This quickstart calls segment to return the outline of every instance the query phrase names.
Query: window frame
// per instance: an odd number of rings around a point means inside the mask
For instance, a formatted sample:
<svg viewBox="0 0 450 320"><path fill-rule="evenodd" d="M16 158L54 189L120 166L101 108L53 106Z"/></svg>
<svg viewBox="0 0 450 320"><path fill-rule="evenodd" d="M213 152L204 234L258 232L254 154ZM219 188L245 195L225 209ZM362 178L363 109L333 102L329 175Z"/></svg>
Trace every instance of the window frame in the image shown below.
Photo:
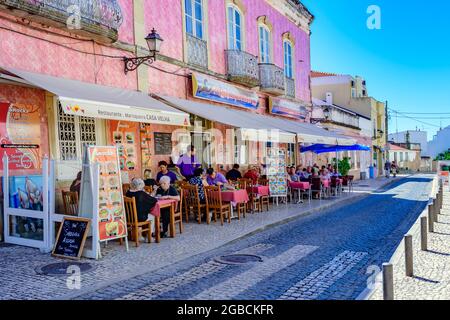
<svg viewBox="0 0 450 320"><path fill-rule="evenodd" d="M284 70L284 76L290 79L295 79L294 64L294 45L292 41L288 39L283 39L283 50ZM290 61L288 61L287 49L287 45L289 45L290 49ZM288 65L290 68L290 77L289 75L287 67Z"/></svg>
<svg viewBox="0 0 450 320"><path fill-rule="evenodd" d="M227 22L226 20L227 38L227 44L228 50L233 50L244 51L245 46L244 35L245 34L244 29L244 20L245 16L241 9L237 6L233 4L228 4L226 7L226 14ZM237 36L237 27L239 27L239 32L240 38L239 42L240 48L236 45L238 44L236 34ZM240 18L240 22L239 26L237 26L235 17L237 12ZM232 17L230 17L230 8L232 11ZM231 22L233 24L230 26ZM233 43L230 42L233 41Z"/></svg>
<svg viewBox="0 0 450 320"><path fill-rule="evenodd" d="M184 8L183 6L184 16L184 24L185 32L191 36L195 37L202 40L205 40L205 13L204 0L184 0L183 2ZM200 3L201 13L201 19L198 19L196 11L196 7L197 3ZM199 37L197 27L197 22L200 22L201 26L201 34ZM190 16L187 11L187 3L190 3L191 11ZM192 32L191 34L188 29L189 19Z"/></svg>
<svg viewBox="0 0 450 320"><path fill-rule="evenodd" d="M272 33L270 28L265 24L259 23L258 26L258 35L259 53L259 57L260 63L272 64L273 59L272 56L273 51L272 40ZM263 49L264 43L261 41L266 40L267 40L266 51L268 52L265 54L263 54ZM266 31L267 39L263 39L261 32L263 30L265 33ZM268 58L268 61L262 61L265 56Z"/></svg>

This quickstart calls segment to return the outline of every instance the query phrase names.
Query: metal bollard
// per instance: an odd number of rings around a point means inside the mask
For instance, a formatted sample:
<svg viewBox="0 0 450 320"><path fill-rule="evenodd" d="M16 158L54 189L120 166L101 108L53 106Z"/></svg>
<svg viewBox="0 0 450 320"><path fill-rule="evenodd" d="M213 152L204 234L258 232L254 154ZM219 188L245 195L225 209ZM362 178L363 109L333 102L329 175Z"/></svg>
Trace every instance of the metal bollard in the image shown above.
<svg viewBox="0 0 450 320"><path fill-rule="evenodd" d="M407 235L404 237L405 247L405 272L407 277L411 277L414 275L413 254L413 239L412 235Z"/></svg>
<svg viewBox="0 0 450 320"><path fill-rule="evenodd" d="M434 211L433 204L429 204L428 207L428 222L429 232L434 232L434 220L433 213Z"/></svg>
<svg viewBox="0 0 450 320"><path fill-rule="evenodd" d="M428 225L427 217L421 217L421 248L423 251L427 251L428 249L428 238L427 223Z"/></svg>
<svg viewBox="0 0 450 320"><path fill-rule="evenodd" d="M389 263L384 263L383 266L383 299L386 300L394 300L394 295L393 274L393 265Z"/></svg>
<svg viewBox="0 0 450 320"><path fill-rule="evenodd" d="M437 198L434 198L433 201L433 222L438 222L438 202Z"/></svg>

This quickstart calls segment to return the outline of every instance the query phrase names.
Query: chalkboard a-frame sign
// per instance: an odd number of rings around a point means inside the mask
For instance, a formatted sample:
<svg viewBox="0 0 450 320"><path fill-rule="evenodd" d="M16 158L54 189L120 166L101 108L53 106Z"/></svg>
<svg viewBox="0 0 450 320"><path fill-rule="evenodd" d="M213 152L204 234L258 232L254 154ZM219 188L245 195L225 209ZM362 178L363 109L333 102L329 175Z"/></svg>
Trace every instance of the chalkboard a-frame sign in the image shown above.
<svg viewBox="0 0 450 320"><path fill-rule="evenodd" d="M63 220L59 229L54 248L52 252L53 256L76 260L80 259L84 246L89 229L90 225L90 219L70 217L71 218L66 217Z"/></svg>

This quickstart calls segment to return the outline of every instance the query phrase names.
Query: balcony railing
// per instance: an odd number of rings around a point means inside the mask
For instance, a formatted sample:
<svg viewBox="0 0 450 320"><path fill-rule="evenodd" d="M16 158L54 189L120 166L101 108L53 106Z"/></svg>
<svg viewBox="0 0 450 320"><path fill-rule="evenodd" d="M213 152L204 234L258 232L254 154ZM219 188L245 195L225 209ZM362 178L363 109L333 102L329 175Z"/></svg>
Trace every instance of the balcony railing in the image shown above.
<svg viewBox="0 0 450 320"><path fill-rule="evenodd" d="M120 6L116 0L47 0L0 0L0 11L33 21L46 24L55 27L68 30L73 33L85 36L89 36L103 42L113 42L117 41L118 35L118 30L124 20Z"/></svg>
<svg viewBox="0 0 450 320"><path fill-rule="evenodd" d="M261 91L277 95L283 95L285 92L285 84L284 73L283 69L273 64L269 64L263 63L264 64L259 64L260 86Z"/></svg>
<svg viewBox="0 0 450 320"><path fill-rule="evenodd" d="M285 77L285 94L286 96L291 98L295 98L295 80L291 78Z"/></svg>
<svg viewBox="0 0 450 320"><path fill-rule="evenodd" d="M228 71L227 70L229 80L249 87L255 87L259 85L259 71L257 57L253 55L243 51L237 50L226 50L227 63Z"/></svg>
<svg viewBox="0 0 450 320"><path fill-rule="evenodd" d="M189 34L186 35L187 45L187 55L188 63L192 65L206 69L208 69L208 59L207 42L203 40L193 36Z"/></svg>

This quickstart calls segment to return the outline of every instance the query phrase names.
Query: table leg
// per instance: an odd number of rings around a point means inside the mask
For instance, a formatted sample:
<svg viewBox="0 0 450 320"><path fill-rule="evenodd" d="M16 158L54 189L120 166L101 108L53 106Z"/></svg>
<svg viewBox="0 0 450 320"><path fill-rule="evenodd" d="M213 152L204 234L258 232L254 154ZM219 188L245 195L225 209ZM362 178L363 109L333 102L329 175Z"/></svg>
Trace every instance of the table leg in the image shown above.
<svg viewBox="0 0 450 320"><path fill-rule="evenodd" d="M172 205L170 209L170 219L169 230L170 236L171 238L175 238L175 230L174 213L174 205Z"/></svg>
<svg viewBox="0 0 450 320"><path fill-rule="evenodd" d="M156 243L160 243L160 217L158 216L156 217L155 218L155 241Z"/></svg>

